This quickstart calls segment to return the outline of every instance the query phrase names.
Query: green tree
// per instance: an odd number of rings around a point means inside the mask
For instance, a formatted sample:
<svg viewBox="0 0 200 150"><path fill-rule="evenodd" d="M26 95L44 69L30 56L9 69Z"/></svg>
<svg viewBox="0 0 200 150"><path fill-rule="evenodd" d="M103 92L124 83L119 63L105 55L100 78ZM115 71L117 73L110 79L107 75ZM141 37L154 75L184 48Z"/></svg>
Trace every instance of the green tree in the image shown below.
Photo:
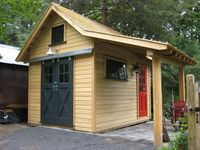
<svg viewBox="0 0 200 150"><path fill-rule="evenodd" d="M195 59L200 60L199 42L200 18L200 2L197 0L185 0L187 1L179 0L181 1L173 0L125 0L63 0L61 1L57 0L53 0L58 2L62 5L79 13L92 19L107 25L120 32L126 35L134 36L148 39L152 39L170 43L174 45L178 48L182 50L187 54ZM164 64L162 67L163 73L162 71L164 101L170 104L171 99L172 95L172 90L174 91L174 95L177 100L178 96L178 68L170 65ZM200 69L198 65L194 67L187 67L185 72L195 74L198 79L200 79ZM51 1L47 0L47 4Z"/></svg>
<svg viewBox="0 0 200 150"><path fill-rule="evenodd" d="M22 45L38 19L40 15L44 10L52 1L60 4L79 13L92 19L107 25L116 30L117 30L126 35L134 36L148 39L152 39L167 42L167 41L174 45L178 48L182 50L190 56L200 61L200 44L199 46L200 38L200 4L199 0L22 0L2 0L0 3L1 14L0 12L0 42L3 43L20 46ZM169 80L163 80L163 93L168 100L171 96L171 89L175 89L174 92L176 97L178 92L177 79L177 68L169 65L163 65L163 79L170 79L170 82L165 82ZM193 67L186 67L186 73L193 73L200 81L200 69L199 64Z"/></svg>
<svg viewBox="0 0 200 150"><path fill-rule="evenodd" d="M41 0L4 0L0 1L0 11L1 9L0 18L0 42L3 43L11 45L20 46L22 45L27 38L28 34L30 34L31 31L33 27L38 19L40 15L41 10L42 2Z"/></svg>

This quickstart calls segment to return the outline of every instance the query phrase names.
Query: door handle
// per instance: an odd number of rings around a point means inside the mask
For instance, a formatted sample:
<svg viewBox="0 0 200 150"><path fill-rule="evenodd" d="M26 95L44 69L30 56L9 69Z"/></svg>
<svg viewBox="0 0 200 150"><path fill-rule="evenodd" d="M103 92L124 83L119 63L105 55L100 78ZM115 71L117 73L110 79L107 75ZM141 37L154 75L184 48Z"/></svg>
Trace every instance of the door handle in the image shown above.
<svg viewBox="0 0 200 150"><path fill-rule="evenodd" d="M58 86L58 85L55 85L55 89L57 92Z"/></svg>
<svg viewBox="0 0 200 150"><path fill-rule="evenodd" d="M53 85L52 88L53 91L56 91L57 89L57 85Z"/></svg>
<svg viewBox="0 0 200 150"><path fill-rule="evenodd" d="M57 91L58 87L58 85L52 85L52 89L53 91Z"/></svg>

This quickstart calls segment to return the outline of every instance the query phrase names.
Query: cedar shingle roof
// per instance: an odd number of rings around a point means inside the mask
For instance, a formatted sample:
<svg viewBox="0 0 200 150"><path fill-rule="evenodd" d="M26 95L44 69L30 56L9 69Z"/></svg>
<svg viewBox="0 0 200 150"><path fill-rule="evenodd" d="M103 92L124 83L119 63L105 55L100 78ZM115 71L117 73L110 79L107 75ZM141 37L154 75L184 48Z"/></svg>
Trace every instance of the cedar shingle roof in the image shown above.
<svg viewBox="0 0 200 150"><path fill-rule="evenodd" d="M119 32L114 30L104 25L90 19L77 13L72 10L66 9L66 8L54 3L52 4L54 5L60 10L69 18L81 28L85 31L101 33L107 34L118 35L124 36Z"/></svg>
<svg viewBox="0 0 200 150"><path fill-rule="evenodd" d="M84 36L90 37L118 43L133 46L144 48L144 50L151 49L155 50L164 55L165 54L170 54L166 57L171 57L171 58L179 63L186 65L195 65L196 63L197 62L184 53L170 44L157 41L150 40L138 38L134 37L126 36L106 26L92 20L73 11L59 5L55 3L51 3L43 15L31 34L26 42L16 60L18 61L22 61L26 60L22 57L27 57L27 50L32 43L37 33L42 26L46 19L50 14L53 11L59 15L61 17L68 23Z"/></svg>

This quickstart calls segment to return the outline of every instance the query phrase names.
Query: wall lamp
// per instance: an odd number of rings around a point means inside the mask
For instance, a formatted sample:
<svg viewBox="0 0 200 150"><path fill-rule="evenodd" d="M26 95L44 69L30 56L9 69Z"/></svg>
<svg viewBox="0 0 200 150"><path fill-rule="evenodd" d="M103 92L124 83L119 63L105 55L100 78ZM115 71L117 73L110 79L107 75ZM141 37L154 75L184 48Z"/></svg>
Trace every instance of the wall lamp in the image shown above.
<svg viewBox="0 0 200 150"><path fill-rule="evenodd" d="M137 75L139 72L139 63L138 65L137 63L133 65L133 73L134 71Z"/></svg>
<svg viewBox="0 0 200 150"><path fill-rule="evenodd" d="M54 47L53 49L53 47L49 47L48 51L45 53L50 56L55 55L55 53L57 53L59 49L58 47Z"/></svg>

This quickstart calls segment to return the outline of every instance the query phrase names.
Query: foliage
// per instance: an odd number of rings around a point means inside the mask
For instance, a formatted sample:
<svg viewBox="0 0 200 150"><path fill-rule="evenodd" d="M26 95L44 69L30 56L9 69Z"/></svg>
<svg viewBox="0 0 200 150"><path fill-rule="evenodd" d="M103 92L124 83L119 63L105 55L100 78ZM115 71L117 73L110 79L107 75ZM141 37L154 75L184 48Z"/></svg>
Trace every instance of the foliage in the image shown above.
<svg viewBox="0 0 200 150"><path fill-rule="evenodd" d="M184 118L180 118L179 121L179 129L176 134L175 139L171 142L170 147L174 150L187 150L188 148L188 131L187 133L188 125L187 119L186 117Z"/></svg>
<svg viewBox="0 0 200 150"><path fill-rule="evenodd" d="M188 131L187 133L188 126L188 122L186 117L182 118L180 118L179 121L179 126L178 130L175 135L175 139L172 141L171 142L169 146L167 147L162 147L158 149L161 150L188 150Z"/></svg>
<svg viewBox="0 0 200 150"><path fill-rule="evenodd" d="M162 148L158 148L158 150L171 150L167 147L160 147Z"/></svg>
<svg viewBox="0 0 200 150"><path fill-rule="evenodd" d="M199 81L200 79L200 55L195 55L194 58L197 62L197 65L195 66L187 66L186 68L186 72L187 74L191 73L195 75L196 80Z"/></svg>
<svg viewBox="0 0 200 150"><path fill-rule="evenodd" d="M3 0L1 1L0 2L0 11L1 9L0 18L0 42L3 43L18 46L22 45L26 39L36 22L36 21L40 15L41 10L40 6L42 5L42 1L40 0L22 0L24 1L18 0Z"/></svg>
<svg viewBox="0 0 200 150"><path fill-rule="evenodd" d="M134 36L148 39L152 39L167 42L169 42L185 52L187 54L192 57L196 58L198 60L200 53L199 40L200 26L199 28L200 21L199 16L200 2L197 0L184 1L166 0L142 0L138 1L120 0L83 0L76 0L72 1L68 0L64 0L60 3L65 6L78 12L96 21L101 22L104 13L108 14L107 15L107 25L120 32L126 35ZM178 72L177 67L172 66L164 64L162 68L163 86L163 96L166 108L168 109L171 101L172 95L172 91L173 89L175 99L178 99ZM186 67L186 73L191 73L195 74L197 79L200 79L200 69L198 65L193 67ZM102 10L105 2L107 9Z"/></svg>
<svg viewBox="0 0 200 150"><path fill-rule="evenodd" d="M44 10L52 1L56 2L81 14L99 22L103 23L120 32L126 35L134 36L149 39L160 40L158 41L169 42L199 62L200 60L200 44L199 46L200 38L200 12L199 14L200 6L200 1L198 0L145 0L69 0L2 0L0 3L1 14L0 12L0 43L3 43L18 46L22 46L25 40L40 16ZM178 88L177 67L165 64L162 66L163 90L163 96L166 110L168 109L172 98L172 91L173 89L175 99L178 99ZM186 73L191 73L195 75L196 79L200 80L200 65L199 63L195 66L185 68Z"/></svg>
<svg viewBox="0 0 200 150"><path fill-rule="evenodd" d="M178 75L178 70L177 66L175 66L167 64L162 64L162 78L163 84L162 82L163 95L163 99L164 111L165 117L169 119L171 115L170 108L171 103L172 101L172 97L175 100L179 99L178 98L178 80L177 73Z"/></svg>

